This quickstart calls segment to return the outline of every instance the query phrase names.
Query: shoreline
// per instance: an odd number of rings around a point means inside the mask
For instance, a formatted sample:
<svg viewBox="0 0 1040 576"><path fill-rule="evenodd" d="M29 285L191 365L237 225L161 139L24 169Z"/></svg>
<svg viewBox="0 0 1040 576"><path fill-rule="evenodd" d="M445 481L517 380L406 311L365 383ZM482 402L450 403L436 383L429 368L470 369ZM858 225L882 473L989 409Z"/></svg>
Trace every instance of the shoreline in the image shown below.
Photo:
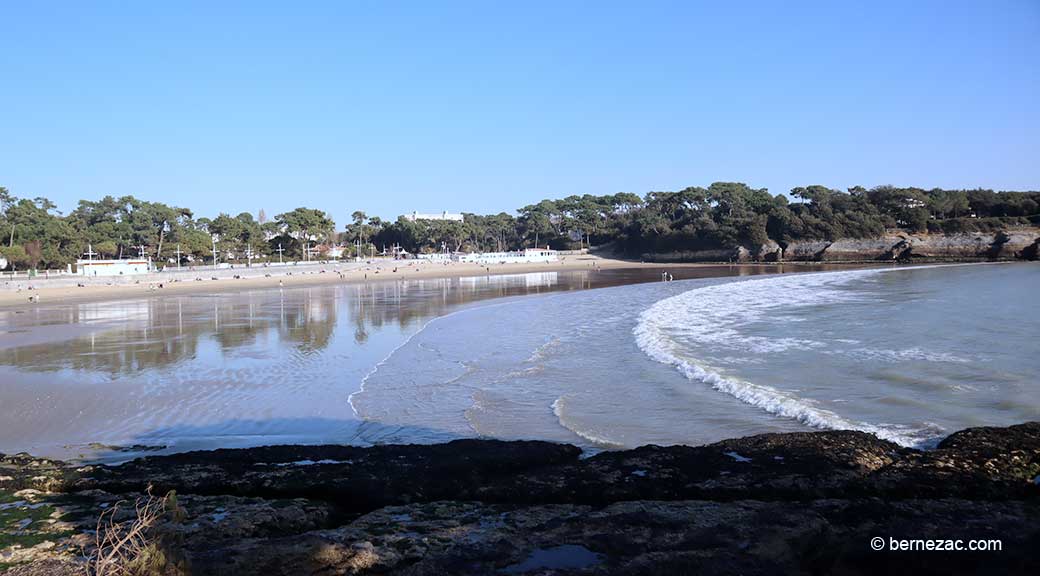
<svg viewBox="0 0 1040 576"><path fill-rule="evenodd" d="M85 279L77 276L43 279L5 281L0 287L0 311L64 303L73 304L142 299L161 296L237 292L255 290L396 281L509 275L548 272L568 272L598 270L754 267L790 266L796 268L825 265L856 267L886 265L882 262L771 262L749 263L678 263L640 262L607 258L593 255L565 256L558 262L543 263L482 265L473 263L438 263L418 260L308 264L291 266L172 271L143 275L138 279L130 277Z"/></svg>

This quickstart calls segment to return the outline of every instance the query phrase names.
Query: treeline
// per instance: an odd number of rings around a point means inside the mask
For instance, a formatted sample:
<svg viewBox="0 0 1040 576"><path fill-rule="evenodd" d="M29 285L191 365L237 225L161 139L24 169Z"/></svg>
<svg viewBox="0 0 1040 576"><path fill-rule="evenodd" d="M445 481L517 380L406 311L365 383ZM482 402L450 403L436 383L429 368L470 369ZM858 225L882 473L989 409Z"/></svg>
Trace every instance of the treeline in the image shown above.
<svg viewBox="0 0 1040 576"><path fill-rule="evenodd" d="M483 251L547 245L562 250L613 243L618 251L631 255L668 251L730 248L739 245L752 248L774 241L781 245L797 240L835 240L843 238L874 238L893 228L917 232L954 232L991 231L1014 226L1040 225L1040 192L995 192L991 190L929 190L883 186L868 189L856 187L844 192L817 185L792 189L790 196L772 195L765 189L755 189L741 183L715 183L706 188L693 187L674 192L652 192L643 197L629 193L602 196L584 195L544 201L520 208L516 217L505 213L491 216L465 215L465 222L411 222L404 219L370 228L367 233L378 244L399 244L411 251L470 249Z"/></svg>
<svg viewBox="0 0 1040 576"><path fill-rule="evenodd" d="M395 245L413 253L447 250L498 251L546 245L562 250L610 243L626 254L724 248L742 245L751 249L772 241L783 245L794 240L829 240L878 237L887 229L898 228L915 232L957 232L992 231L1015 226L1040 225L1040 192L995 192L991 190L930 190L884 186L841 191L819 186L794 188L788 197L738 183L716 183L706 188L693 187L673 192L652 192L642 197L631 193L574 196L527 205L513 214L479 215L466 213L463 221L385 221L358 211L350 215L349 223L339 232L332 217L321 210L301 207L268 220L264 212L196 218L191 210L127 196L82 202L66 216L58 212L54 203L44 198L20 199L0 187L0 252L14 268L60 268L82 256L90 248L96 257L118 258L145 254L160 262L211 262L215 250L219 260L242 261L250 254L259 258L277 258L279 249L286 259L319 258L335 243L346 247L343 256L353 255L359 245L363 255L379 253Z"/></svg>
<svg viewBox="0 0 1040 576"><path fill-rule="evenodd" d="M301 257L306 247L334 236L335 222L321 210L302 208L278 215L268 221L262 210L255 219L249 212L233 216L221 214L214 218L196 218L190 209L141 200L131 196L116 198L108 196L98 201L81 200L76 208L65 216L58 212L54 203L45 198L19 199L0 186L0 252L12 268L63 268L90 250L94 258L117 258L147 256L162 262L174 262L179 254L182 261L212 262L214 250L221 261L245 259L248 251L257 255L270 254L281 245L287 258Z"/></svg>

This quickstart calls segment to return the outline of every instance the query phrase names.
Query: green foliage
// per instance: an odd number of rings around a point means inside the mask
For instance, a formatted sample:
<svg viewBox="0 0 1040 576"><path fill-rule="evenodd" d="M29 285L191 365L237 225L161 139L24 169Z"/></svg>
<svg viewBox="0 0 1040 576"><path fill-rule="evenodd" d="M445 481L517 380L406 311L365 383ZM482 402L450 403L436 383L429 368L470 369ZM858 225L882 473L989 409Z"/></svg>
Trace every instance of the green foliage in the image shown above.
<svg viewBox="0 0 1040 576"><path fill-rule="evenodd" d="M303 256L305 246L328 241L334 236L335 222L324 212L320 210L301 207L289 212L277 215L274 220L283 233L294 240L294 242L283 242L283 246L286 250L286 255L291 257L298 258Z"/></svg>
<svg viewBox="0 0 1040 576"><path fill-rule="evenodd" d="M19 245L15 245L13 246L0 246L0 253L8 262L10 266L15 267L25 264L27 261L27 256L24 247Z"/></svg>
<svg viewBox="0 0 1040 576"><path fill-rule="evenodd" d="M280 244L287 259L303 258L305 247L335 240L365 255L398 245L413 253L447 250L500 251L536 246L570 249L610 243L627 254L729 248L739 244L751 249L771 241L783 244L798 240L828 240L877 237L888 229L899 228L916 232L995 232L1011 226L1040 225L1040 192L995 192L991 190L930 190L882 186L841 191L817 185L794 188L787 197L733 182L716 182L709 186L650 192L643 197L629 192L598 196L588 194L538 202L518 209L517 214L465 215L464 221L412 221L402 218L390 223L356 210L338 235L332 217L321 210L302 207L277 215L273 221L244 212L234 216L223 213L214 218L195 218L190 210L124 196L81 201L75 210L63 217L47 198L19 199L0 186L0 251L14 267L38 266L57 269L81 256L90 247L104 257L136 256L141 247L157 261L173 263L178 247L182 258L209 262L215 243L220 259L244 260L247 247L256 255L276 259Z"/></svg>

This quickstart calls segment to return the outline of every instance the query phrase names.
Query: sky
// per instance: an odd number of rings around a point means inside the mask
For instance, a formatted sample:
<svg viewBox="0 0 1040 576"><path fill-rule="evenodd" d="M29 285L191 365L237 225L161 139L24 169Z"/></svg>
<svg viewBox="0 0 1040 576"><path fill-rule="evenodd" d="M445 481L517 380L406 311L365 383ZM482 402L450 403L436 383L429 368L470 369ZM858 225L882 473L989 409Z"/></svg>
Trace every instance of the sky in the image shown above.
<svg viewBox="0 0 1040 576"><path fill-rule="evenodd" d="M67 212L82 198L129 195L193 209L198 217L264 210L269 217L301 205L326 210L342 225L356 209L388 219L413 210L493 213L568 195L671 190L736 180L777 194L812 183L838 188L887 184L959 188L1040 189L1040 0L776 2L640 1L306 2L28 2L0 0L0 184L19 197L47 196Z"/></svg>

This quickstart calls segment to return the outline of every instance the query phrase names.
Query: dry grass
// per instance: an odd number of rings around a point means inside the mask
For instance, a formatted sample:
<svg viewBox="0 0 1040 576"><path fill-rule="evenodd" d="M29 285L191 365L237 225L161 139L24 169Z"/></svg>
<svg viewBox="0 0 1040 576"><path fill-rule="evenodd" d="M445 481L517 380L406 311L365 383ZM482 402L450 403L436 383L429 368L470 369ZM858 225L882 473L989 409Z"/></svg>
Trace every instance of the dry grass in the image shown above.
<svg viewBox="0 0 1040 576"><path fill-rule="evenodd" d="M95 538L95 548L88 558L88 576L163 576L180 572L169 559L161 544L159 525L170 512L171 520L178 521L183 515L183 511L177 504L176 494L172 491L161 498L154 496L149 488L147 495L137 499L134 504L134 514L130 519L121 521L116 520L122 509L128 504L124 501L118 502L99 516Z"/></svg>

